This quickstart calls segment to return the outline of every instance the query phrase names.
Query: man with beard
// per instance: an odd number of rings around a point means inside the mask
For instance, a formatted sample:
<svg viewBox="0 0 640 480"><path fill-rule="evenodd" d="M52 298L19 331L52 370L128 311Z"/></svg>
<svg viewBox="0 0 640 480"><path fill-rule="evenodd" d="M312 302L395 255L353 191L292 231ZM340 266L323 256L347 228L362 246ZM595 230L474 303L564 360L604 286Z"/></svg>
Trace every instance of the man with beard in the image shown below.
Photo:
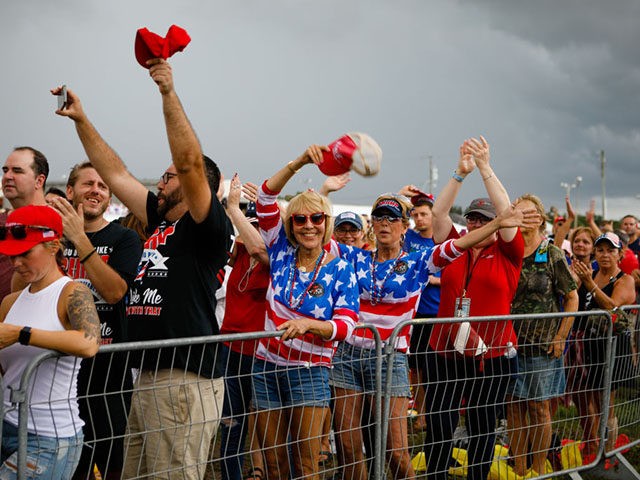
<svg viewBox="0 0 640 480"><path fill-rule="evenodd" d="M52 206L62 215L64 235L67 241L63 253L64 258L63 267L70 277L87 285L92 292L101 323L102 344L127 341L127 333L125 296L135 276L142 251L142 246L136 233L115 222L111 223L103 216L111 201L111 191L89 162L73 166L67 182L66 193L72 204L57 196L50 199ZM131 374L123 354L117 353L113 355L100 355L82 361L78 382L80 416L85 423L84 430L85 445L74 478L93 478L93 463L97 464L103 479L120 479L123 461L123 439L130 402L132 385Z"/></svg>
<svg viewBox="0 0 640 480"><path fill-rule="evenodd" d="M2 180L2 193L14 209L29 205L46 205L44 194L45 185L49 172L49 166L46 157L39 151L29 146L21 146L15 148L7 158L2 168L3 173ZM9 293L23 288L22 282L13 278L14 269L9 258L4 255L0 255L0 301ZM5 225L7 212L1 212L0 217L0 225ZM12 278L15 284L12 290Z"/></svg>
<svg viewBox="0 0 640 480"><path fill-rule="evenodd" d="M215 315L216 272L226 263L232 229L223 208L215 194L219 187L220 173L214 162L202 154L199 142L174 89L171 66L162 58L147 61L150 75L160 89L167 134L173 162L162 175L157 185L158 194L152 193L130 174L122 161L101 137L84 112L78 96L68 89L68 107L55 113L71 118L91 163L113 192L153 233L147 241L130 294L130 302L127 308L130 340L152 340L215 335L219 333ZM123 478L146 476L152 477L198 479L203 477L208 450L221 415L224 385L216 359L216 344L198 344L192 346L145 350L141 360L135 365L140 371L135 383L129 419ZM51 92L55 95L61 93L58 87Z"/></svg>

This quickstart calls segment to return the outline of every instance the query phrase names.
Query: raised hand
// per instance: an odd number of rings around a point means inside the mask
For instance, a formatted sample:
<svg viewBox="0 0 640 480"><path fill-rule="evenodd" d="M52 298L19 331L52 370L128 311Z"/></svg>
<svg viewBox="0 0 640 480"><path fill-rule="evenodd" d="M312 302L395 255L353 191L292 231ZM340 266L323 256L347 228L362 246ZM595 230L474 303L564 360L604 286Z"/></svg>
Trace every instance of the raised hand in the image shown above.
<svg viewBox="0 0 640 480"><path fill-rule="evenodd" d="M161 58L157 58L146 61L149 68L149 73L154 82L158 85L161 94L165 95L173 91L173 79L171 65L165 60Z"/></svg>
<svg viewBox="0 0 640 480"><path fill-rule="evenodd" d="M518 208L518 206L510 205L498 214L497 218L500 228L521 227L538 228L542 222L542 218L534 207L526 209Z"/></svg>
<svg viewBox="0 0 640 480"><path fill-rule="evenodd" d="M227 205L230 207L235 207L239 208L241 192L242 192L242 186L241 182L237 173L235 173L231 179L229 192L227 198Z"/></svg>
<svg viewBox="0 0 640 480"><path fill-rule="evenodd" d="M332 192L338 191L345 187L351 180L350 173L346 171L346 173L338 175L332 176L328 176L323 183L322 187L320 189L319 193L325 196Z"/></svg>
<svg viewBox="0 0 640 480"><path fill-rule="evenodd" d="M82 107L79 97L71 90L67 88L67 103L64 109L57 109L55 113L61 116L68 117L75 121L77 121L85 117L85 114ZM60 95L62 91L62 86L51 89L50 91L52 95L56 96Z"/></svg>
<svg viewBox="0 0 640 480"><path fill-rule="evenodd" d="M242 191L243 195L248 201L253 202L257 202L258 189L258 185L250 182L245 182L242 186Z"/></svg>
<svg viewBox="0 0 640 480"><path fill-rule="evenodd" d="M471 138L464 142L465 149L465 153L472 154L475 163L478 168L487 167L489 166L490 158L490 150L489 145L484 137L480 135L480 139Z"/></svg>

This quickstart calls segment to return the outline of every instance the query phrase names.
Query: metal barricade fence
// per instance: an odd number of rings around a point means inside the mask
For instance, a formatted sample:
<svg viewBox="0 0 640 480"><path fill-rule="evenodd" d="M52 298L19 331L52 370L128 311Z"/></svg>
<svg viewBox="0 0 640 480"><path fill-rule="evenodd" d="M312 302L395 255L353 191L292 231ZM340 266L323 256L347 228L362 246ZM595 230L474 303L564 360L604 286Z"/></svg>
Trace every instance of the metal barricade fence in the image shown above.
<svg viewBox="0 0 640 480"><path fill-rule="evenodd" d="M86 387L75 397L69 392L67 409L77 408L76 401L85 412L84 460L73 478L99 478L166 478L241 478L253 469L252 454L263 458L267 444L284 454L272 469L292 470L291 477L299 476L300 457L312 455L317 463L320 451L309 451L309 443L321 444L326 436L329 456L315 472L326 478L337 473L337 448L329 443L330 428L313 438L304 432L311 427L300 422L295 408L275 407L269 410L268 422L283 423L288 433L276 432L276 438L265 437L269 425L256 425L255 415L248 411L237 412L232 409L228 418L223 416L224 380L217 386L205 375L194 374L190 369L202 373L206 367L207 349L215 347L216 363L226 374L226 383L252 381L259 373L253 372L253 365L243 371L234 363L231 355L234 345L279 336L281 332L256 332L252 333L143 342L134 342L102 346L95 358L82 360ZM360 427L371 430L367 451L373 477L380 478L381 463L377 454L382 448L380 442L382 388L379 375L383 358L382 347L377 330L362 326L356 328L368 331L374 348L366 358L346 358L341 361L344 367L359 368L359 363L371 362L374 386L366 392L367 408L362 408L363 420L355 432L340 432L347 437L360 432ZM46 352L32 361L23 373L20 385L12 389L11 402L18 411L19 445L16 464L18 478L26 478L35 466L34 457L26 457L28 421L31 409L40 407L29 400L34 389L50 387L37 384L38 370L46 362L56 362L66 357L56 352ZM234 454L225 452L232 434L230 427L237 423L244 423L250 435L246 440L247 447ZM346 409L352 405L351 397L362 396L344 389L342 419L354 416ZM315 393L312 389L303 389L301 403L312 401ZM248 395L240 390L240 399L246 406L255 392L250 387ZM238 454L245 454L238 473L234 477L233 462L238 463ZM275 376L291 374L291 368L275 367ZM277 477L279 472L268 471L263 463L263 472ZM54 453L43 446L38 453ZM303 376L309 365L300 367ZM187 451L196 452L195 456L186 455ZM341 401L331 394L332 402ZM55 414L52 407L51 417L54 422Z"/></svg>
<svg viewBox="0 0 640 480"><path fill-rule="evenodd" d="M616 454L640 443L638 428L638 364L623 361L628 349L616 350L616 339L609 311L576 312L576 328L566 343L563 363L549 367L546 358L547 341L519 346L520 360L526 362L526 375L496 370L496 366L487 361L488 353L473 359L456 350L448 337L444 356L432 351L417 354L425 360L417 363L426 370L419 384L413 385L414 393L420 388L426 388L426 410L430 413L413 412L413 424L421 423L421 416L427 419L426 436L420 427L416 432L409 428L409 447L417 475L429 474L428 478L479 478L478 471L490 479L509 479L526 478L513 471L517 461L512 440L517 440L523 427L518 421L511 425L500 419L500 408L506 409L501 416L516 418L524 413L526 421L533 421L532 428L537 435L546 422L540 421L535 409L531 412L526 410L546 400L547 392L523 394L533 403L519 401L522 386L554 370L566 376L566 394L548 398L548 406L553 416L547 430L553 432L553 441L543 440L549 446L539 449L549 460L542 475L531 471L532 445L525 445L523 457L527 478L549 478L562 475L580 478L580 474L603 468L603 457ZM398 325L388 343L408 324L416 325L441 326L438 330L454 337L459 330L451 330L451 325L459 326L464 322L490 321L495 324L518 323L520 334L526 337L529 329L535 339L538 327L565 316L565 313L472 318L417 319ZM610 434L609 399L614 399L611 410L618 412L619 431L631 437L631 442L609 451L607 439L617 434ZM604 463L604 467L616 472L621 468L626 469L621 478L640 478L635 470L622 458L622 464ZM624 396L610 396L613 383L615 389L622 385L629 389ZM635 325L625 335L637 338L639 328ZM478 447L478 438L485 446L495 444L489 452ZM489 417L489 424L483 427L477 416ZM483 397L483 386L487 381L491 395ZM397 352L387 351L389 364ZM623 308L637 313L637 305ZM542 363L536 360L536 349L541 353ZM509 379L507 387L503 392L505 378ZM585 426L590 435L582 433ZM635 345L632 354L637 355ZM597 411L590 410L596 404Z"/></svg>
<svg viewBox="0 0 640 480"><path fill-rule="evenodd" d="M329 378L332 411L320 407L309 411L277 405L258 416L253 411L254 381L262 375L262 382L284 375L289 383L295 381L286 367L275 367L272 377L256 370L252 356L242 354L245 345L250 352L256 340L280 336L280 331L104 345L95 360L84 360L90 391L79 392L78 401L85 409L84 470L77 470L75 478L89 478L93 471L107 478L135 478L208 478L235 479L253 475L265 478L294 478L303 476L326 479L400 478L415 471L416 476L425 475L427 465L443 467L428 478L466 477L472 471L486 471L489 479L515 479L513 456L526 462L537 450L518 456L509 450L523 426L506 424L507 412L516 417L526 402L508 412L509 404L503 399L515 378L511 370L517 359L505 351L494 357L486 352L483 360L465 357L448 346L448 358L430 351L416 353L425 371L419 384L414 386L414 411L421 408L415 394L418 387L426 388L426 416L402 411L409 401L402 393L402 365L406 365L403 355L391 348L399 331L409 323L460 329L463 321L489 321L496 326L512 320L531 329L563 317L563 313L498 317L434 319L415 320L398 325L385 346L374 329L366 328L375 348L368 352L340 345ZM621 452L640 443L638 343L632 340L630 350L619 350L608 311L577 312L575 320L600 315L602 330L568 340L562 367L550 367L548 362L529 365L530 373L545 377L551 371L566 374L567 395L548 398L546 389L530 395L530 401L547 401L552 410L551 430L559 440L542 450L552 469L535 478L548 478L563 474L576 478L599 463L603 457L619 459L626 469ZM48 351L31 362L11 396L12 408L19 409L17 478L27 478L26 448L31 389L43 387L37 383L39 365L49 361L56 362L60 354ZM215 349L217 363L224 368L227 404L224 408L220 388L202 376L190 374L189 369L204 373L209 348ZM619 432L631 438L627 445L611 444L610 397ZM296 383L303 400L319 398L313 380ZM349 386L346 376L360 375L355 381L370 385L362 392ZM634 322L627 336L636 340L639 328ZM545 424L534 415L533 429L544 430ZM291 398L286 383L280 385L283 398ZM426 430L414 428L421 419L427 418ZM546 348L545 343L527 345L528 350ZM595 398L598 409L594 412L589 402ZM637 314L637 305L623 309ZM125 380L133 368L135 379ZM304 365L299 374L307 375Z"/></svg>

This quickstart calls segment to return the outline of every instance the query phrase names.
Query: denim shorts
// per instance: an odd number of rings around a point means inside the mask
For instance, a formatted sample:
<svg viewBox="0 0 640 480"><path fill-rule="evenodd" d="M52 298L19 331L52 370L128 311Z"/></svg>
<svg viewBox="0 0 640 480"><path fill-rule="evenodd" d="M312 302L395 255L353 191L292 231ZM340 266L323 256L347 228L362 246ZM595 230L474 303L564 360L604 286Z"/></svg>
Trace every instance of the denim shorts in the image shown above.
<svg viewBox="0 0 640 480"><path fill-rule="evenodd" d="M256 358L253 367L253 377L254 405L257 410L265 410L286 407L306 406L313 407L328 407L331 397L331 393L329 385L329 368L324 366L280 366L270 362L261 360Z"/></svg>
<svg viewBox="0 0 640 480"><path fill-rule="evenodd" d="M518 373L512 377L507 392L510 396L528 400L541 401L560 396L564 394L566 383L563 358L554 358L546 356L528 356L518 355Z"/></svg>
<svg viewBox="0 0 640 480"><path fill-rule="evenodd" d="M376 389L376 349L363 349L344 342L340 342L333 359L333 368L331 372L330 381L334 387L370 394L374 394ZM391 376L391 387L389 394L394 397L411 397L409 384L407 355L400 352L395 352L390 372ZM386 387L387 378L389 373L389 366L383 357L381 376L383 392Z"/></svg>
<svg viewBox="0 0 640 480"><path fill-rule="evenodd" d="M47 480L65 480L71 478L78 464L83 444L83 435L80 431L76 436L63 438L48 437L28 433L27 440L26 478L35 478ZM5 420L2 425L2 452L1 459L3 463L0 467L0 480L17 479L18 452L18 428Z"/></svg>

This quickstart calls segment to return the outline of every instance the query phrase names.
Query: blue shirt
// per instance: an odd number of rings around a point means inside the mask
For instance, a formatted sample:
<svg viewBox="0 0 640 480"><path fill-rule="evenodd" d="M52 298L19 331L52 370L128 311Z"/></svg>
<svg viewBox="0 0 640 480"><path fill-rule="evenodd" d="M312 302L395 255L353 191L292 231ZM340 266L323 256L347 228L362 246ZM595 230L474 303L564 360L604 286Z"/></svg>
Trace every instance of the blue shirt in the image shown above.
<svg viewBox="0 0 640 480"><path fill-rule="evenodd" d="M437 316L440 300L440 287L429 284L427 284L422 291L420 300L417 311L419 316ZM406 252L412 252L424 250L432 250L435 244L432 238L428 238L422 237L419 233L414 230L409 229L406 233L403 248ZM440 277L440 271L433 276ZM430 252L428 256L432 254Z"/></svg>

